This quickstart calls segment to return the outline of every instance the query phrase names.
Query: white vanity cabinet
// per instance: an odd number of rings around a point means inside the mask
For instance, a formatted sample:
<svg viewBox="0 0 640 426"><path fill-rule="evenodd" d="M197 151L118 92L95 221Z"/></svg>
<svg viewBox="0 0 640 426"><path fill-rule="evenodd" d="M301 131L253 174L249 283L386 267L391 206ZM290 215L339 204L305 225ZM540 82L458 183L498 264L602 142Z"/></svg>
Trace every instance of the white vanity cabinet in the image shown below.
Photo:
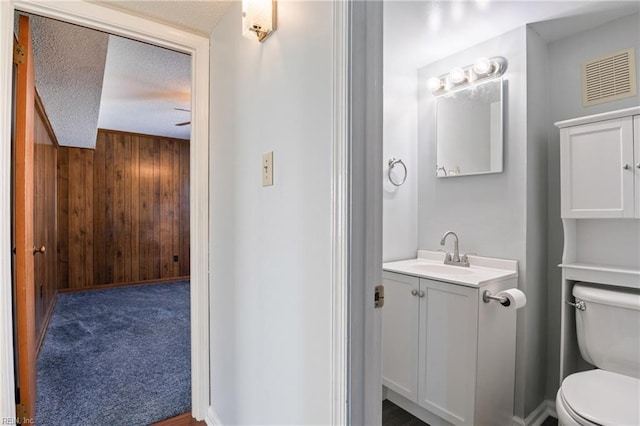
<svg viewBox="0 0 640 426"><path fill-rule="evenodd" d="M473 417L473 401L469 378L475 376L476 363L478 291L468 287L452 285L431 280L385 272L385 305L383 311L383 382L385 386L426 409L455 423L468 424Z"/></svg>
<svg viewBox="0 0 640 426"><path fill-rule="evenodd" d="M481 294L488 289L493 295L508 288L517 287L517 272L508 278L495 280L476 285L463 285L391 271L393 263L388 263L383 273L385 293L385 304L382 311L383 385L388 399L431 425L511 424L513 412L513 398L515 351L516 311L503 308L496 300L485 304Z"/></svg>
<svg viewBox="0 0 640 426"><path fill-rule="evenodd" d="M561 193L561 217L566 218L640 218L640 115L640 108L634 108L572 120L568 120L557 124L560 129Z"/></svg>

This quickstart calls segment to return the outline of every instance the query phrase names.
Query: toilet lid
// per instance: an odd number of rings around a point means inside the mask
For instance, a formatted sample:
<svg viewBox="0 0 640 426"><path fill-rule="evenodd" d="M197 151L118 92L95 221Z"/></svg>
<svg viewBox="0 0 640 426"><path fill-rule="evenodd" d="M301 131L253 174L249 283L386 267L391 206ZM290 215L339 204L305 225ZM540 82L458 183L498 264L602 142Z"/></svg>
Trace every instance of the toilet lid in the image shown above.
<svg viewBox="0 0 640 426"><path fill-rule="evenodd" d="M596 369L573 374L565 378L562 384L562 394L566 402L575 413L592 422L603 425L640 425L640 379Z"/></svg>

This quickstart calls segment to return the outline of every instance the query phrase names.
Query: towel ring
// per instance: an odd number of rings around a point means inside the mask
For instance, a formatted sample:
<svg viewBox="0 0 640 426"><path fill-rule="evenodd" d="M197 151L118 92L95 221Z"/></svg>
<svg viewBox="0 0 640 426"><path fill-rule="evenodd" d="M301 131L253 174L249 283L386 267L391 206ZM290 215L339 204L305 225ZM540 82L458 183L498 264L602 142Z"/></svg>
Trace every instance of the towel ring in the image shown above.
<svg viewBox="0 0 640 426"><path fill-rule="evenodd" d="M388 177L390 182L394 185L399 187L400 186L405 183L407 176L408 173L407 168L403 160L399 159L391 158L388 162L389 167L388 172ZM394 180L391 173L396 164L401 164L404 170L404 176L400 182L399 183L395 181Z"/></svg>

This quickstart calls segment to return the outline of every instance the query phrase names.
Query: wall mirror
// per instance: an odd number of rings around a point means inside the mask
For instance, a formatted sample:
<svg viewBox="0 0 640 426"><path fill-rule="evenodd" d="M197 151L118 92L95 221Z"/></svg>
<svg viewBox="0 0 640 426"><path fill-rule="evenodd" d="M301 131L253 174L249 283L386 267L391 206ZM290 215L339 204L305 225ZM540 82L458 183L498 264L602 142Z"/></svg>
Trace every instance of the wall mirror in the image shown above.
<svg viewBox="0 0 640 426"><path fill-rule="evenodd" d="M436 155L437 159L436 172L436 177L449 177L493 173L499 173L503 171L503 84L502 79L497 79L437 97L436 116Z"/></svg>

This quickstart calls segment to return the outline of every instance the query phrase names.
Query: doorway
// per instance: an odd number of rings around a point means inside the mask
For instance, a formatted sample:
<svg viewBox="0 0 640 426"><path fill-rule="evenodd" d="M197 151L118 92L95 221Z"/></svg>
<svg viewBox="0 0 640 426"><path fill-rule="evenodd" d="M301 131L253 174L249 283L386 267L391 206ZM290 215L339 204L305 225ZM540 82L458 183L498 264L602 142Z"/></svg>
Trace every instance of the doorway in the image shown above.
<svg viewBox="0 0 640 426"><path fill-rule="evenodd" d="M456 368L451 371L465 378L475 376L465 373L455 356L470 351L448 350L439 357L430 348L445 346L430 344L426 330L435 323L445 337L456 335L443 319L427 322L430 301L429 283L421 276L415 294L409 283L393 281L393 262L417 258L418 251L452 250L451 243L438 243L449 229L460 236L460 256L466 252L518 261L520 272L516 286L527 295L527 307L517 313L517 330L514 350L498 351L494 341L492 351L516 357L514 368L503 362L501 374L490 374L477 355L477 368L493 381L491 394L488 386L478 387L496 403L499 388L505 390L503 409L489 408L479 394L469 407L522 424L534 423L553 413L559 365L560 271L557 267L562 257L562 226L560 218L559 145L555 121L596 113L582 105L580 66L595 57L637 44L637 14L635 32L629 31L638 4L523 2L518 5L494 2L384 2L384 157L383 252L386 305L383 309L383 383L387 399L409 409L431 424L442 419L461 423L433 405L433 391L446 388L454 397L446 402L459 402L455 377L438 377L427 370L433 365L444 371L444 363L425 364L422 359L444 359ZM455 119L445 120L448 79L455 80L456 68L475 79L482 70L481 63L500 56L509 61L504 78L503 132L504 169L492 170L491 163L495 145L489 143L483 152L489 166L482 176L461 158L447 158L453 144L443 137L456 126L471 126L470 116L459 108ZM604 24L626 16L631 19L609 28L626 28L613 36ZM517 193L511 189L525 168L527 185ZM463 318L453 307L443 310L452 318ZM459 103L465 86L454 86ZM508 374L515 374L507 385L497 386ZM467 154L472 150L457 146L455 152ZM540 221L531 211L541 209ZM611 103L600 111L618 108ZM524 222L513 221L517 217L527 217ZM594 40L603 40L596 50ZM396 163L402 159L407 168ZM474 148L480 147L475 137Z"/></svg>
<svg viewBox="0 0 640 426"><path fill-rule="evenodd" d="M208 89L209 85L208 64L208 39L129 15L99 6L74 2L54 5L19 2L2 2L3 38L2 53L8 53L13 35L13 21L14 9L45 16L147 42L186 53L192 56L192 90L191 110L196 112L192 115L190 196L191 228L194 235L208 235L208 107ZM191 316L192 330L191 334L192 396L192 413L198 420L205 417L209 399L208 330L208 315L209 297L207 275L208 251L208 238L191 242ZM2 340L2 364L3 386L0 393L3 412L13 412L13 382L12 321L7 317L0 333ZM3 170L10 170L10 138L11 108L3 108L4 113L0 119L7 130L0 137L2 149L0 156ZM10 256L4 255L2 259L3 265L1 277L3 292L0 296L3 312L11 313L11 296L4 289L11 289L10 268L3 268L10 263ZM5 105L11 105L11 63L6 63L0 71L0 98ZM3 203L0 218L3 240L9 242L10 222L10 203ZM7 176L2 182L2 194L9 195L10 181ZM4 253L10 253L10 248L6 247Z"/></svg>

